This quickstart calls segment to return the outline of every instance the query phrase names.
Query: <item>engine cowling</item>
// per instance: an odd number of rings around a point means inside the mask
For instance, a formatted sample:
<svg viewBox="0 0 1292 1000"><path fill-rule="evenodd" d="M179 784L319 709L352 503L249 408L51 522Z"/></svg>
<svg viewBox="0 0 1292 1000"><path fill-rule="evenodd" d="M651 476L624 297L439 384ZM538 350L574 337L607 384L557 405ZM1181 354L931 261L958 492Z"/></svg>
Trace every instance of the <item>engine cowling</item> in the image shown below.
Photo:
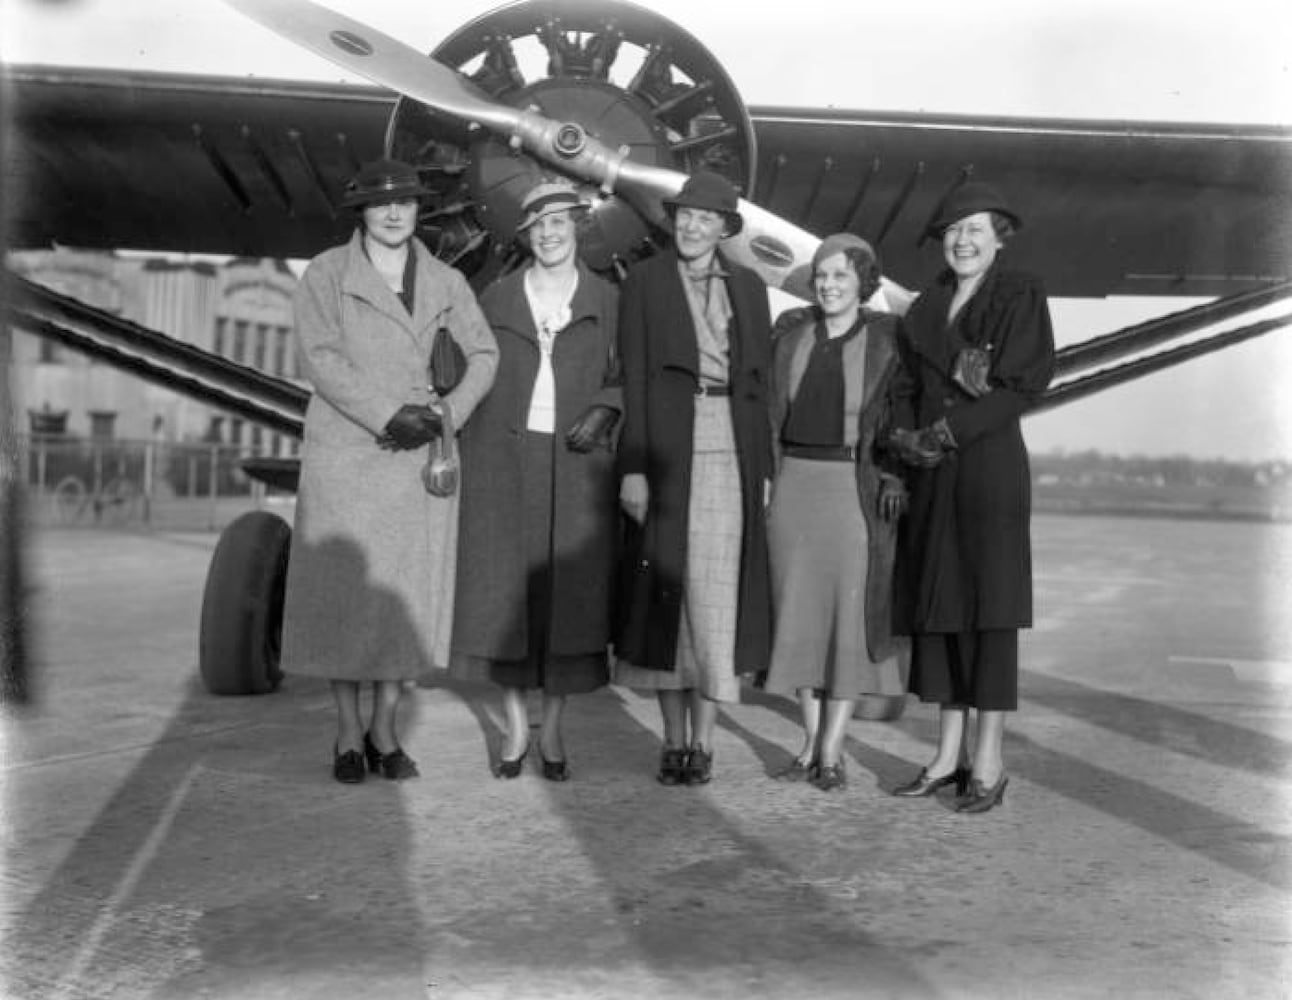
<svg viewBox="0 0 1292 1000"><path fill-rule="evenodd" d="M716 57L684 29L653 12L631 4L561 0L534 0L501 8L470 22L446 39L429 55L464 74L498 101L520 108L535 108L551 119L573 123L611 148L626 150L631 161L690 173L701 168L721 173L745 193L753 190L756 153L753 126L740 96ZM462 269L480 283L510 268L519 256L514 237L523 193L552 171L499 138L405 97L398 101L387 128L387 148L393 156L415 164L433 193L423 212L419 234L438 257ZM663 236L628 203L610 192L588 191L593 208L581 238L583 257L597 271L613 273L654 252Z"/></svg>

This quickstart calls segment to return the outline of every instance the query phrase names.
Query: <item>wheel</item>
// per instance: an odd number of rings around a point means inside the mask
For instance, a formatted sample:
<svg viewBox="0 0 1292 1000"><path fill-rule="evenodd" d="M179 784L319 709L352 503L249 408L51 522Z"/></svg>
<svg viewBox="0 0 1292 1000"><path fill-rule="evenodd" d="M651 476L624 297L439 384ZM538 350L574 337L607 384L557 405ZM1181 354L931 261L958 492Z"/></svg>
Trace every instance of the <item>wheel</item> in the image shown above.
<svg viewBox="0 0 1292 1000"><path fill-rule="evenodd" d="M52 505L56 521L61 524L73 524L79 519L86 506L86 486L77 476L69 475L59 481L52 492Z"/></svg>
<svg viewBox="0 0 1292 1000"><path fill-rule="evenodd" d="M252 511L238 517L224 529L213 553L203 595L199 643L199 668L205 688L214 695L264 694L276 690L281 680L280 658L284 597L291 532L291 527L281 517L262 511Z"/></svg>
<svg viewBox="0 0 1292 1000"><path fill-rule="evenodd" d="M141 491L133 481L124 477L117 477L110 481L95 500L96 520L109 524L124 524L136 519L141 499Z"/></svg>

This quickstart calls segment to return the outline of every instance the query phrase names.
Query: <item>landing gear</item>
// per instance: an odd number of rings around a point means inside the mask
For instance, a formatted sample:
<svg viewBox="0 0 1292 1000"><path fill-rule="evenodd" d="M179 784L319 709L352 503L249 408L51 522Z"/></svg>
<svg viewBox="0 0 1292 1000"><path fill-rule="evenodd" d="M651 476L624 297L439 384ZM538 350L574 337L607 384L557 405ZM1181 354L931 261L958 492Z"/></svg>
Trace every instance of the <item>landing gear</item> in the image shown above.
<svg viewBox="0 0 1292 1000"><path fill-rule="evenodd" d="M277 689L281 680L280 658L283 609L291 529L281 517L262 511L254 511L242 515L224 529L213 554L203 595L199 643L199 668L204 685L211 694L224 695L266 694Z"/></svg>

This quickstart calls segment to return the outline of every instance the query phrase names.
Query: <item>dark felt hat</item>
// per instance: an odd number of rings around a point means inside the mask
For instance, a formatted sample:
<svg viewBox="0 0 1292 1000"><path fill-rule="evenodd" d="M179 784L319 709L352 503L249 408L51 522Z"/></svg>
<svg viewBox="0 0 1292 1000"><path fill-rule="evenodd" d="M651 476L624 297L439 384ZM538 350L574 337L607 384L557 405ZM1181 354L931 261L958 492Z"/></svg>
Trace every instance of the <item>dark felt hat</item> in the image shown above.
<svg viewBox="0 0 1292 1000"><path fill-rule="evenodd" d="M952 191L943 202L926 228L925 235L931 238L939 238L946 228L969 215L985 211L995 212L1009 219L1015 230L1022 228L1022 219L1009 205L1001 193L993 186L985 182L969 181Z"/></svg>
<svg viewBox="0 0 1292 1000"><path fill-rule="evenodd" d="M364 164L344 189L341 199L342 207L358 208L368 205L408 199L419 199L431 192L423 185L415 168L405 162L388 159L381 159Z"/></svg>
<svg viewBox="0 0 1292 1000"><path fill-rule="evenodd" d="M678 194L672 199L663 199L663 205L671 217L679 207L689 207L717 212L725 216L728 222L726 235L730 236L739 233L744 223L739 213L739 196L734 186L724 177L708 171L700 171L689 177Z"/></svg>

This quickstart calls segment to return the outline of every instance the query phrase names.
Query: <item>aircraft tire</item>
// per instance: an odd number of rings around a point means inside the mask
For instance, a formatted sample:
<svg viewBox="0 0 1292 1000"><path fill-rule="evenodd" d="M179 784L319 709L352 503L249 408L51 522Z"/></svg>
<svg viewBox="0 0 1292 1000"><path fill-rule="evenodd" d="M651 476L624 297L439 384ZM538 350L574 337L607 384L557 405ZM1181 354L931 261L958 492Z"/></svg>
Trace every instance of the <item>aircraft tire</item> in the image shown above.
<svg viewBox="0 0 1292 1000"><path fill-rule="evenodd" d="M236 518L222 532L211 559L203 596L199 642L199 667L205 689L215 695L242 695L270 693L277 689L283 676L279 666L283 607L291 532L291 528L282 517L263 511L251 511Z"/></svg>

